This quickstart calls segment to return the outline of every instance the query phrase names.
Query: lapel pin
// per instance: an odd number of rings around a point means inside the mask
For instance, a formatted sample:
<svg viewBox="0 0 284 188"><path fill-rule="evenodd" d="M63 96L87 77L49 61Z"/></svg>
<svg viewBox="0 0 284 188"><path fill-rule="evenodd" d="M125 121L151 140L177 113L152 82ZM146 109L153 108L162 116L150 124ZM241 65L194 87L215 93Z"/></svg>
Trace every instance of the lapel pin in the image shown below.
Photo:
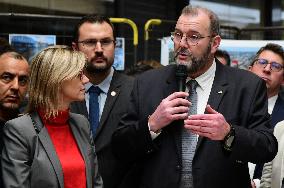
<svg viewBox="0 0 284 188"><path fill-rule="evenodd" d="M218 94L222 94L224 92L222 91L218 91Z"/></svg>
<svg viewBox="0 0 284 188"><path fill-rule="evenodd" d="M113 90L111 93L111 96L115 96L116 94L115 90L114 92Z"/></svg>

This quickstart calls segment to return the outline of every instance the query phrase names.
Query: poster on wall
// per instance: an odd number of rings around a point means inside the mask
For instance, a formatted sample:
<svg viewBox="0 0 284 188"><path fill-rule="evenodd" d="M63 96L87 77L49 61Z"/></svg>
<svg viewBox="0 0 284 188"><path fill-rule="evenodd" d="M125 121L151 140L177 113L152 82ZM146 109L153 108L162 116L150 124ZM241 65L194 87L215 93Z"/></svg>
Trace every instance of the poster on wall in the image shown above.
<svg viewBox="0 0 284 188"><path fill-rule="evenodd" d="M113 66L116 70L124 70L125 54L125 40L124 38L116 37L116 41L115 54Z"/></svg>
<svg viewBox="0 0 284 188"><path fill-rule="evenodd" d="M284 41L274 40L274 41L254 40L222 40L219 49L224 50L225 50L229 53L231 60L231 66L235 66L240 68L243 69L247 69L248 67L252 62L255 56L257 51L262 47L269 43L275 43L281 45L284 49Z"/></svg>
<svg viewBox="0 0 284 188"><path fill-rule="evenodd" d="M32 58L40 51L45 48L56 44L56 36L54 35L42 35L24 34L9 34L9 42L12 47L13 47L20 53L30 62L31 62Z"/></svg>
<svg viewBox="0 0 284 188"><path fill-rule="evenodd" d="M174 45L172 39L171 41L171 37L163 37L161 40L161 56L160 61L161 65L167 66L166 65L175 63L174 56Z"/></svg>
<svg viewBox="0 0 284 188"><path fill-rule="evenodd" d="M231 60L231 66L238 67L242 69L247 69L248 67L252 62L253 58L254 58L257 51L262 47L269 43L275 43L281 45L284 49L284 41L276 40L272 41L260 40L231 40L223 39L218 49L225 50L229 53ZM161 41L161 64L164 65L175 63L174 58L174 46L172 40L168 37L164 37Z"/></svg>

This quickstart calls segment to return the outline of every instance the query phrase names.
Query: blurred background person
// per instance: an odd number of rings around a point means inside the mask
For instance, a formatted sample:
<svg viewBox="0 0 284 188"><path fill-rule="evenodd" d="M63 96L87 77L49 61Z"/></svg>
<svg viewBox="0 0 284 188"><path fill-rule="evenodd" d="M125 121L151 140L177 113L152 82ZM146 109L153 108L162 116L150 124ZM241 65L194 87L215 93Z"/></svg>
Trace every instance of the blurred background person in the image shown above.
<svg viewBox="0 0 284 188"><path fill-rule="evenodd" d="M284 162L283 164L284 158L284 121L280 121L282 122L277 123L274 129L274 134L277 139L278 143L278 152L276 156L271 162L265 163L263 170L261 179L260 188L283 188L284 186Z"/></svg>
<svg viewBox="0 0 284 188"><path fill-rule="evenodd" d="M81 115L75 114L69 112L69 104L74 101L83 100L85 92L84 84L88 82L88 78L83 73L86 59L83 53L71 49L64 46L55 46L43 50L32 60L29 88L28 114L22 116L7 122L4 127L4 145L2 153L2 168L4 187L45 188L94 188L94 182L95 168L94 164L95 156L93 143L88 120Z"/></svg>
<svg viewBox="0 0 284 188"><path fill-rule="evenodd" d="M6 52L11 52L16 50L14 48L10 46L9 42L4 38L0 37L0 55Z"/></svg>
<svg viewBox="0 0 284 188"><path fill-rule="evenodd" d="M230 66L231 64L230 56L228 52L224 50L219 50L219 49L215 52L215 56L222 64Z"/></svg>
<svg viewBox="0 0 284 188"><path fill-rule="evenodd" d="M24 100L28 85L29 73L29 67L28 63L24 57L16 52L9 51L11 50L6 51L10 47L6 47L2 52L3 52L0 56L0 156L2 151L3 143L3 128L5 123L9 120L18 117L19 113L20 113L19 109L21 104ZM0 188L2 184L2 177L0 171Z"/></svg>
<svg viewBox="0 0 284 188"><path fill-rule="evenodd" d="M266 82L268 101L268 113L271 114L271 128L273 128L276 124L284 119L284 99L280 94L279 96L281 86L284 82L284 53L283 49L280 45L272 43L268 43L268 44L260 48L256 54L254 59L249 67L249 71L257 75L261 78ZM259 183L261 178L262 172L263 164L257 164L254 171L254 164L249 164L250 169L253 173L253 180L256 187L259 187Z"/></svg>

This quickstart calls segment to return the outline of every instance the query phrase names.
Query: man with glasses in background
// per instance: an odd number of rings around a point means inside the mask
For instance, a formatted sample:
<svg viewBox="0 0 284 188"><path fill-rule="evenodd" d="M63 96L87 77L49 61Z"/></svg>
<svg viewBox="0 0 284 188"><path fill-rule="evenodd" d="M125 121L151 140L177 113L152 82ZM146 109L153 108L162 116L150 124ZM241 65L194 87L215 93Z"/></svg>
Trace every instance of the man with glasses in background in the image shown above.
<svg viewBox="0 0 284 188"><path fill-rule="evenodd" d="M123 183L127 176L129 167L116 159L112 153L112 149L110 146L111 136L118 124L122 115L125 113L133 83L132 78L116 71L112 66L114 62L115 48L116 43L115 40L114 27L108 18L100 15L87 15L82 18L76 27L72 44L73 49L83 51L87 57L87 65L84 73L89 78L90 83L86 84L86 90L85 101L73 103L71 106L71 111L85 115L89 119L92 129L98 163L98 169L103 181L103 188L110 188L127 187ZM96 182L102 186L102 184L98 181Z"/></svg>
<svg viewBox="0 0 284 188"><path fill-rule="evenodd" d="M221 38L219 34L219 21L217 15L208 9L200 7L194 7L189 5L184 8L177 22L172 36L176 61L177 65L170 65L162 68L149 71L139 75L135 81L130 101L130 107L127 114L123 118L113 136L112 142L114 151L119 158L132 163L134 160L141 169L139 187L156 188L163 188L167 187L176 188L245 188L252 187L247 166L247 161L256 162L272 161L277 152L277 142L272 132L269 128L269 115L267 111L267 104L266 89L264 81L247 71L233 68L223 65L213 56L220 44ZM186 86L185 92L179 90L180 72L176 72L177 67L186 66L185 78Z"/></svg>
<svg viewBox="0 0 284 188"><path fill-rule="evenodd" d="M284 119L284 100L279 94L282 84L284 84L284 53L283 49L280 45L272 43L268 43L268 44L258 50L254 59L249 67L250 71L257 75L265 81L267 89L268 103L268 113L271 114L271 128L274 128L276 124ZM254 171L254 164L249 164L250 170L255 172L253 174L253 186L259 187L259 183L262 175L263 164L257 164Z"/></svg>

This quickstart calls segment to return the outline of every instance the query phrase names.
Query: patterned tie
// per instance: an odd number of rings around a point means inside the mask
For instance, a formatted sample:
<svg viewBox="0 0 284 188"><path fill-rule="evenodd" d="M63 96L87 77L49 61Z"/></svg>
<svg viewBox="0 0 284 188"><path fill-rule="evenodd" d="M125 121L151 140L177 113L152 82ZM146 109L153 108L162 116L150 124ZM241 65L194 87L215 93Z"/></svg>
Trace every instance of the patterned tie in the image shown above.
<svg viewBox="0 0 284 188"><path fill-rule="evenodd" d="M194 156L197 143L197 135L194 134L187 130L183 128L182 131L181 137L182 141L182 166L181 181L180 188L193 188L192 167L192 161ZM190 80L187 84L187 86L189 90L189 95L188 99L192 104L189 109L189 115L196 114L197 114L197 95L196 88L199 84L194 80Z"/></svg>
<svg viewBox="0 0 284 188"><path fill-rule="evenodd" d="M90 95L89 102L89 118L93 135L94 137L97 129L99 125L99 106L98 97L102 91L98 86L91 86L88 91L89 91L89 97Z"/></svg>

